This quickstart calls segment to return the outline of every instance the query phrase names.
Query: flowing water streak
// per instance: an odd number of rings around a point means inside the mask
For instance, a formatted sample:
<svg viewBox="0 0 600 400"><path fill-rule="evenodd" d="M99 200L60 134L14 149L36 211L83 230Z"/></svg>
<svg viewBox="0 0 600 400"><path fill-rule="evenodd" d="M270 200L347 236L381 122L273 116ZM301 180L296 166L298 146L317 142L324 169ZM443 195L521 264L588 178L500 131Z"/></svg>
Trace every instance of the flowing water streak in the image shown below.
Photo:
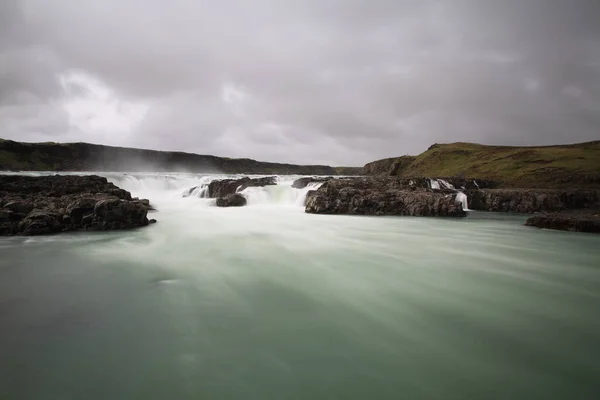
<svg viewBox="0 0 600 400"><path fill-rule="evenodd" d="M460 203L462 204L462 206L463 210L467 211L471 211L468 207L468 202L467 195L462 192L458 191L460 192L457 192L455 200Z"/></svg>

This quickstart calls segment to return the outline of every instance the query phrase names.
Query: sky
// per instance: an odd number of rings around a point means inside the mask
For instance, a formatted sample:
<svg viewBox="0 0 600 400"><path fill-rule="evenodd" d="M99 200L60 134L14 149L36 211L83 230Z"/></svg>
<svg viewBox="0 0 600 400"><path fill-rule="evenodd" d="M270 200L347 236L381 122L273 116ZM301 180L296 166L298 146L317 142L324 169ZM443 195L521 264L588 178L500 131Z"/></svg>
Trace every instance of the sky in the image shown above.
<svg viewBox="0 0 600 400"><path fill-rule="evenodd" d="M87 142L294 163L360 166L380 158L420 153L433 144L463 141L504 145L544 145L600 140L600 0L335 0L100 0L1 0L0 5L0 137L20 141Z"/></svg>

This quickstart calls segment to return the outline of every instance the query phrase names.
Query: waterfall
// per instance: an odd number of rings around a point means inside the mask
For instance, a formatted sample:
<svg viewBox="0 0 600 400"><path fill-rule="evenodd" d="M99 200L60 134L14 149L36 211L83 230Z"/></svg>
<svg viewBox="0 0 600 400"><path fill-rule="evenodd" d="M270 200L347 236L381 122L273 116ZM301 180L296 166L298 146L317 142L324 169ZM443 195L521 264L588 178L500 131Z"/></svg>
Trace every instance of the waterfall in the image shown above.
<svg viewBox="0 0 600 400"><path fill-rule="evenodd" d="M304 206L305 200L307 195L310 190L315 190L323 184L320 182L309 183L306 188L298 189L292 187L293 180L288 180L286 181L280 181L275 185L270 185L262 187L249 187L239 192L247 199L248 205L266 204L277 205L287 205Z"/></svg>
<svg viewBox="0 0 600 400"><path fill-rule="evenodd" d="M456 193L455 201L462 204L463 210L470 211L468 207L468 199L466 194L460 190L458 190L450 183L442 179L437 179L429 178L429 184L431 189L436 190L446 189L455 191Z"/></svg>
<svg viewBox="0 0 600 400"><path fill-rule="evenodd" d="M464 211L470 211L468 207L468 200L467 195L462 192L458 191L456 195L455 200L457 203L461 203Z"/></svg>
<svg viewBox="0 0 600 400"><path fill-rule="evenodd" d="M248 175L210 175L177 173L179 174L159 173L100 173L106 178L120 187L131 192L134 197L148 198L163 205L175 205L181 202L196 206L214 206L214 199L209 199L208 186L213 180L238 179ZM311 182L305 188L297 189L292 187L293 182L301 176L277 176L277 185L269 185L262 187L248 187L238 192L246 198L248 206L259 205L286 206L294 206L303 207L308 192L319 188L323 184L319 182ZM254 178L263 176L250 176Z"/></svg>
<svg viewBox="0 0 600 400"><path fill-rule="evenodd" d="M202 184L201 186L197 186L187 190L183 192L183 197L192 197L203 198L207 198L209 197L208 188L208 184Z"/></svg>

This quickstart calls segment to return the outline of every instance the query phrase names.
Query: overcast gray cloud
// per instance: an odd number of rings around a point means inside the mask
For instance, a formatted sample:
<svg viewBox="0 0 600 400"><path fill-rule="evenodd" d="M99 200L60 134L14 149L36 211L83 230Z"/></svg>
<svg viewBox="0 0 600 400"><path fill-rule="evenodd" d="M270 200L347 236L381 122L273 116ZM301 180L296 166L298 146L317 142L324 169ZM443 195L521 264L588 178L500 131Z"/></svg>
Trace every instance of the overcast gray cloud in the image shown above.
<svg viewBox="0 0 600 400"><path fill-rule="evenodd" d="M359 165L382 157L419 153L435 142L472 141L483 143L524 145L564 143L600 139L600 3L596 0L436 0L219 0L106 0L99 2L68 0L5 0L0 3L0 137L26 141L80 141L300 163Z"/></svg>

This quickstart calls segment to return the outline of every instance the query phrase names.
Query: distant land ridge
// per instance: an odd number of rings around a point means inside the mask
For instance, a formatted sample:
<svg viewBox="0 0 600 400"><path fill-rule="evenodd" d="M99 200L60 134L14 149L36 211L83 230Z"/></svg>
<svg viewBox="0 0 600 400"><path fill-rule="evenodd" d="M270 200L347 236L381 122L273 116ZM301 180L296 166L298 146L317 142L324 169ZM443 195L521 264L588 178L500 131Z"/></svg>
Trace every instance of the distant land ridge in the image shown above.
<svg viewBox="0 0 600 400"><path fill-rule="evenodd" d="M26 143L0 139L0 170L27 171L79 171L168 172L266 174L330 175L344 174L351 175L360 173L363 168L341 167L335 168L324 165L299 165L279 163L263 162L245 158L239 159L189 153L161 151L109 146L85 143L57 143L53 142L39 143Z"/></svg>

